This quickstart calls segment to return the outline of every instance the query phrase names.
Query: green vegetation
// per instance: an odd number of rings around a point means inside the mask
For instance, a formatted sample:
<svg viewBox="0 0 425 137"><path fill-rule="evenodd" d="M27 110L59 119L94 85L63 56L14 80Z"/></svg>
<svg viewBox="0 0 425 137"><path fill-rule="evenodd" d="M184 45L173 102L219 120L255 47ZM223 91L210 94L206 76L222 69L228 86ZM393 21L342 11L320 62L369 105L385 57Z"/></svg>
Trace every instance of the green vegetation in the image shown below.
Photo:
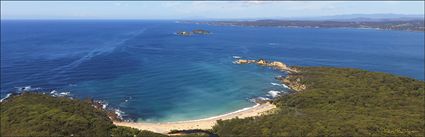
<svg viewBox="0 0 425 137"><path fill-rule="evenodd" d="M142 131L140 130L128 127L117 126L117 128L112 129L112 133L111 136L122 137L131 137L135 136L140 137L166 137L168 136L164 135L143 130Z"/></svg>
<svg viewBox="0 0 425 137"><path fill-rule="evenodd" d="M1 136L82 136L131 136L135 135L140 136L163 136L165 135L135 129L115 126L103 110L94 108L91 103L91 101L83 101L60 97L52 97L47 95L32 93L25 93L19 96L15 96L1 103Z"/></svg>
<svg viewBox="0 0 425 137"><path fill-rule="evenodd" d="M220 136L423 136L425 123L424 112L424 82L404 77L400 77L384 73L370 72L354 69L319 67L297 67L302 72L295 74L291 74L290 80L293 81L299 78L301 79L300 83L306 85L307 89L301 92L280 97L273 102L279 107L274 114L269 115L243 119L234 119L221 121L212 129Z"/></svg>

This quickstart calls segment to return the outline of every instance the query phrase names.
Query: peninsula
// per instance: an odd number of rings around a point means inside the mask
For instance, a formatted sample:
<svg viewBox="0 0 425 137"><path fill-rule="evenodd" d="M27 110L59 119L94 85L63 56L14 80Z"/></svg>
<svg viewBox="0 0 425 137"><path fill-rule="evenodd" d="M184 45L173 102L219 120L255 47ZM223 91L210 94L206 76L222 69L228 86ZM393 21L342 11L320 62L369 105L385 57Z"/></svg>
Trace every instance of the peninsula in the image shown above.
<svg viewBox="0 0 425 137"><path fill-rule="evenodd" d="M262 27L273 27L296 28L348 28L371 29L390 30L413 31L417 31L424 32L425 30L424 23L424 19L418 19L416 20L390 20L368 21L356 21L344 20L340 21L326 20L321 21L309 20L265 20L243 21L181 21L184 23L205 24L209 25L226 26L239 26Z"/></svg>

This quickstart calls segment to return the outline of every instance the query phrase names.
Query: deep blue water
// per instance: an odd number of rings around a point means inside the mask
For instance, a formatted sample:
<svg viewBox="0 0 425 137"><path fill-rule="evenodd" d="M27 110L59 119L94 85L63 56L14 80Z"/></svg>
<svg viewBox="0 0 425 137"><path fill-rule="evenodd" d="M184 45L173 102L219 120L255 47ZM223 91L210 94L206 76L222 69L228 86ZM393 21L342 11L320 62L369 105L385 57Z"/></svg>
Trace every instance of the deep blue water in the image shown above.
<svg viewBox="0 0 425 137"><path fill-rule="evenodd" d="M264 96L271 90L285 90L269 83L278 83L273 77L283 74L274 70L253 65L232 65L233 56L255 59L261 58L282 61L291 65L349 67L389 73L424 80L424 32L388 31L352 29L318 29L212 26L176 23L172 21L13 21L3 21L1 23L1 97L19 87L30 86L48 90L70 91L73 95L80 98L91 97L104 100L124 111L130 117L143 121L171 121L203 118L225 113L253 105L248 99L253 97ZM192 30L195 29L206 29L214 34L185 37L174 35L176 31Z"/></svg>

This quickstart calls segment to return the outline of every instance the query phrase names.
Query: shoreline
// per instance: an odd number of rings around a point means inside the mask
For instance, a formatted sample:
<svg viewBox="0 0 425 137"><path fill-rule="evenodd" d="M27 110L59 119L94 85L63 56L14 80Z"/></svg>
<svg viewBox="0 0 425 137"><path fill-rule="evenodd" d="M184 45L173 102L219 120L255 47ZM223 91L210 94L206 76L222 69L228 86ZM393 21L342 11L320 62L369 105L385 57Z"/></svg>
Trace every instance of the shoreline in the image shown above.
<svg viewBox="0 0 425 137"><path fill-rule="evenodd" d="M250 117L259 116L276 108L277 107L269 102L266 103L261 104L257 104L253 106L241 109L221 115L204 118L200 119L183 121L169 122L148 123L146 122L122 122L114 121L113 123L118 126L123 126L135 128L142 130L146 130L159 133L166 134L172 130L180 130L203 129L210 129L215 125L217 120L225 120L234 118L238 117L239 118L243 118Z"/></svg>

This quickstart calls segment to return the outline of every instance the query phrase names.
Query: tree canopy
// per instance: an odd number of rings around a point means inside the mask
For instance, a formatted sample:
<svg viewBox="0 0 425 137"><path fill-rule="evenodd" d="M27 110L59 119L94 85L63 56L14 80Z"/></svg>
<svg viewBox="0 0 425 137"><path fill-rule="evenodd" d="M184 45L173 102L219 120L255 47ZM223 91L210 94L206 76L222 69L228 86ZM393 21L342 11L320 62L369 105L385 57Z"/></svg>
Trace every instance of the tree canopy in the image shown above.
<svg viewBox="0 0 425 137"><path fill-rule="evenodd" d="M142 131L131 128L115 126L103 110L93 107L90 101L75 100L63 97L54 97L47 95L35 93L25 93L18 96L13 96L0 104L1 110L1 136L100 136L104 137L109 136L150 136L148 137L157 136L166 136L164 135L146 131Z"/></svg>
<svg viewBox="0 0 425 137"><path fill-rule="evenodd" d="M370 72L362 70L345 68L315 67L297 67L302 72L291 75L291 79L295 80L299 78L301 83L307 86L306 90L296 93L282 96L272 102L278 106L278 109L275 113L270 115L241 119L234 119L221 121L212 129L221 136L420 136L424 135L424 82L414 79L376 72Z"/></svg>

